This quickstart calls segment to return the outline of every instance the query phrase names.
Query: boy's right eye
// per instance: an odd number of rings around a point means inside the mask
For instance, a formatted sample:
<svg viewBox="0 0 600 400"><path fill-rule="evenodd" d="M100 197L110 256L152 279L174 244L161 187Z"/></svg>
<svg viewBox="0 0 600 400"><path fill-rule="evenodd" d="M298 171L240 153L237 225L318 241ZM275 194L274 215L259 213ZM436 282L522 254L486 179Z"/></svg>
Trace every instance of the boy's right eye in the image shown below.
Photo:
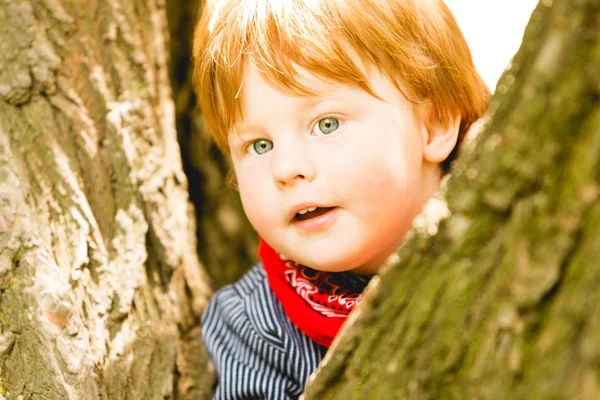
<svg viewBox="0 0 600 400"><path fill-rule="evenodd" d="M250 152L259 155L260 155L264 154L273 149L273 143L271 140L265 139L258 139L250 144L249 147Z"/></svg>

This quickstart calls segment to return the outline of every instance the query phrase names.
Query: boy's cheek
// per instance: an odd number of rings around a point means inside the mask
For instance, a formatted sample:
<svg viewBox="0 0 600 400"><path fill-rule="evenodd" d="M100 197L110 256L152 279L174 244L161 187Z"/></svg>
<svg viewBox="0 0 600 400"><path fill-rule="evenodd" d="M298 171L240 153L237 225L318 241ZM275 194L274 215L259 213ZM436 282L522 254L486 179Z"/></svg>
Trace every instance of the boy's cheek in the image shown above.
<svg viewBox="0 0 600 400"><path fill-rule="evenodd" d="M273 206L265 194L265 191L258 190L261 188L245 188L240 185L240 196L245 214L251 223L256 228L264 224L266 210L273 210Z"/></svg>
<svg viewBox="0 0 600 400"><path fill-rule="evenodd" d="M362 198L366 201L371 201L375 198L383 200L382 196L388 195L392 192L401 192L403 187L407 185L406 165L398 160L389 160L387 157L379 155L371 158L360 163L352 163L348 165L343 174L346 178L338 181L343 185L343 189L347 196L351 196L359 199Z"/></svg>

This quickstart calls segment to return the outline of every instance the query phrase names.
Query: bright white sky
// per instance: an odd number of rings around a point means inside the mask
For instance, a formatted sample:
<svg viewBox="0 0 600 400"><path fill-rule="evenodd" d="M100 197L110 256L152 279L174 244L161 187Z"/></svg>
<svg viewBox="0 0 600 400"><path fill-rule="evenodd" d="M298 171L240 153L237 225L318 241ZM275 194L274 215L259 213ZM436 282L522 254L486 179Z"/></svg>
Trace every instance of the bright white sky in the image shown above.
<svg viewBox="0 0 600 400"><path fill-rule="evenodd" d="M524 30L533 10L537 4L538 0L444 0L455 16L471 49L475 65L489 88L493 93L497 81L507 65L520 46Z"/></svg>

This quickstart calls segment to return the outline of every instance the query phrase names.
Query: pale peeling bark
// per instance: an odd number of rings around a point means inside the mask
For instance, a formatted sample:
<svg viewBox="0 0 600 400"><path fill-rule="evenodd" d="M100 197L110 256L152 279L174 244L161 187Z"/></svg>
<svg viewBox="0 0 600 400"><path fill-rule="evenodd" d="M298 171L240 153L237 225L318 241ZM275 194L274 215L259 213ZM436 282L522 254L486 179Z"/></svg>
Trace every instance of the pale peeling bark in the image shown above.
<svg viewBox="0 0 600 400"><path fill-rule="evenodd" d="M484 131L475 146L468 143L443 193L451 212L439 225L422 224L399 253L400 261L373 280L362 303L332 347L306 391L305 399L600 399L600 263L598 259L600 245L600 2L593 0L544 0L538 6L526 31L523 46L499 84Z"/></svg>
<svg viewBox="0 0 600 400"><path fill-rule="evenodd" d="M165 0L140 1L0 0L0 397L33 399L120 399L207 398L213 378L200 340L199 317L209 294L206 277L196 256L194 213L188 201L186 178L182 171L167 69Z"/></svg>

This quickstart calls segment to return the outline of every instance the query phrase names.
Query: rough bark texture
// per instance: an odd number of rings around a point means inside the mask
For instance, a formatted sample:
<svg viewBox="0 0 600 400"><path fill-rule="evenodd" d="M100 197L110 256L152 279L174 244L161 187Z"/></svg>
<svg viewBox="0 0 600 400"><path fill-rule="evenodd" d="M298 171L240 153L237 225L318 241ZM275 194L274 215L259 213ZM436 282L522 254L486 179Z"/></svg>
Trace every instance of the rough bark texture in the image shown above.
<svg viewBox="0 0 600 400"><path fill-rule="evenodd" d="M491 104L490 117L476 146L467 144L443 195L451 213L436 226L422 217L410 240L399 252L400 261L380 275L367 290L367 295L335 343L306 392L305 399L600 399L600 292L597 287L600 281L600 201L600 2L593 0L543 0L538 6L525 33L524 45L501 80Z"/></svg>
<svg viewBox="0 0 600 400"><path fill-rule="evenodd" d="M171 33L172 83L176 107L177 129L182 152L183 164L190 186L190 197L196 209L198 220L198 251L216 289L235 281L256 262L257 236L244 214L237 191L227 181L231 169L228 157L224 156L210 138L203 124L201 110L197 107L192 84L192 50L193 30L204 0L187 1L167 0L167 11Z"/></svg>
<svg viewBox="0 0 600 400"><path fill-rule="evenodd" d="M167 67L167 32L164 0L138 1L113 0L79 1L69 0L0 1L0 397L31 399L121 399L208 398L213 377L200 340L198 319L209 294L206 277L196 255L194 212L190 205L175 132L175 116Z"/></svg>

